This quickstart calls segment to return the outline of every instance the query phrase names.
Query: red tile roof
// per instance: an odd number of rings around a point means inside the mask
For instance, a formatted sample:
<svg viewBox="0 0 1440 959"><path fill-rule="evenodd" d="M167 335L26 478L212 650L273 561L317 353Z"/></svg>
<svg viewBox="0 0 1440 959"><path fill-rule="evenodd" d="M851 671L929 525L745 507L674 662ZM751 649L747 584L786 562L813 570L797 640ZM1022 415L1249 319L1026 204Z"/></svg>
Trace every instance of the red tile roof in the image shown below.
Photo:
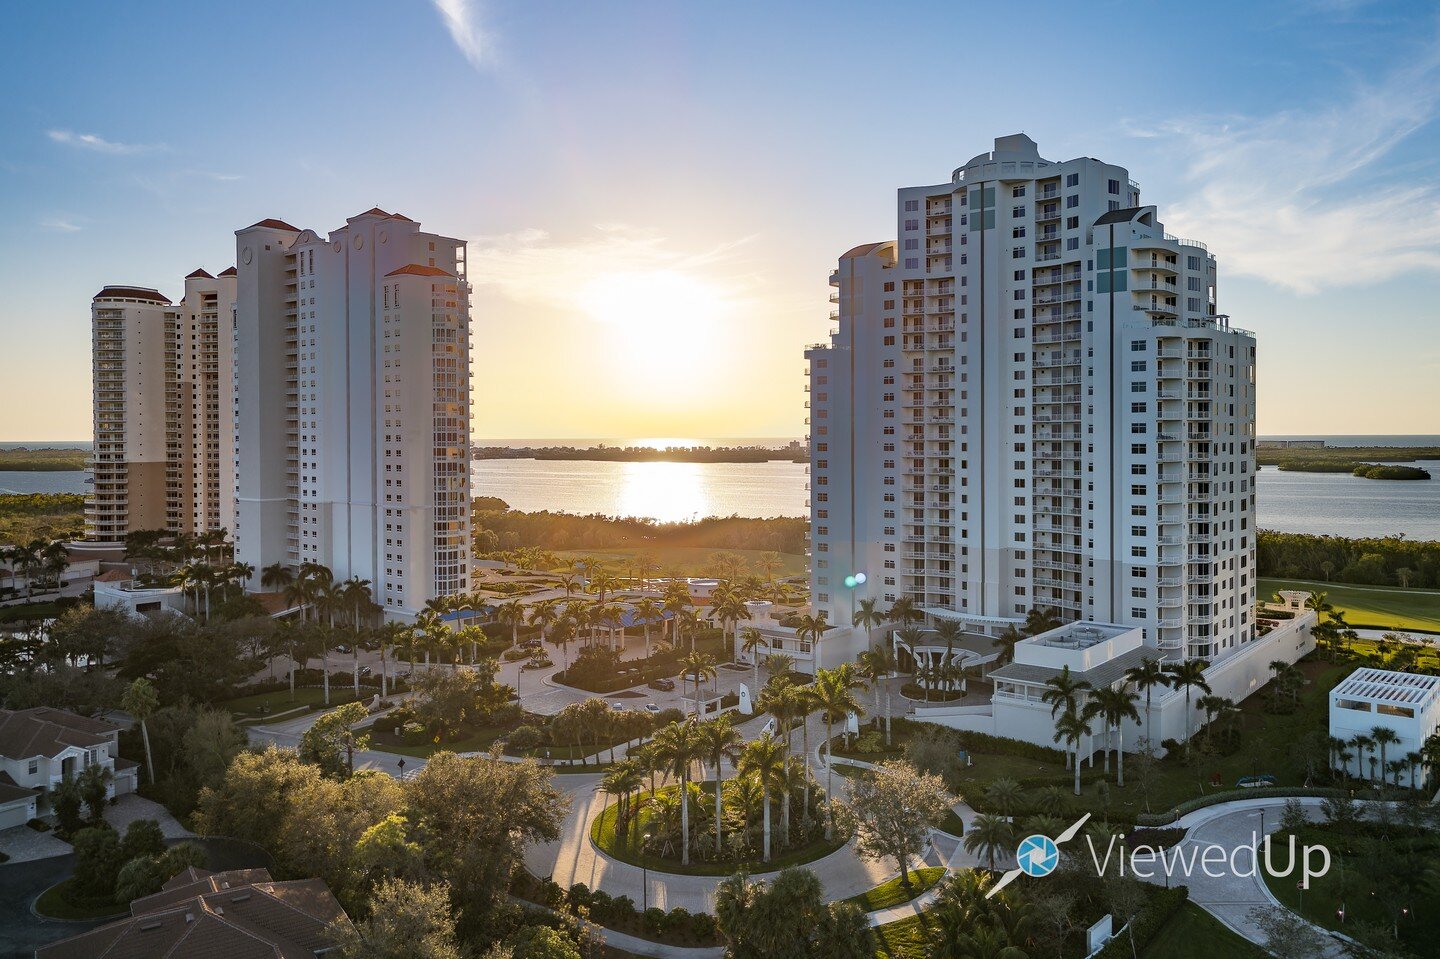
<svg viewBox="0 0 1440 959"><path fill-rule="evenodd" d="M237 269L233 266L222 271L218 276L223 278L224 277L237 276Z"/></svg>
<svg viewBox="0 0 1440 959"><path fill-rule="evenodd" d="M0 756L16 761L43 756L52 759L71 747L89 748L108 742L118 729L115 725L49 707L36 707L20 711L0 710Z"/></svg>
<svg viewBox="0 0 1440 959"><path fill-rule="evenodd" d="M356 215L356 219L361 216L372 215L389 218L391 215L377 207L371 207L373 208Z"/></svg>
<svg viewBox="0 0 1440 959"><path fill-rule="evenodd" d="M257 222L245 229L252 229L258 227L295 232L299 232L298 228L295 227L282 220L274 218L268 218Z"/></svg>
<svg viewBox="0 0 1440 959"><path fill-rule="evenodd" d="M185 277L185 279L200 278L206 278L213 279L214 277L202 268L198 268L194 271Z"/></svg>
<svg viewBox="0 0 1440 959"><path fill-rule="evenodd" d="M154 289L126 286L107 286L94 296L93 300L110 299L138 299L166 305L170 305L170 300Z"/></svg>
<svg viewBox="0 0 1440 959"><path fill-rule="evenodd" d="M436 267L418 264L409 264L386 274L387 276L408 275L439 277L452 277L455 275Z"/></svg>
<svg viewBox="0 0 1440 959"><path fill-rule="evenodd" d="M390 218L402 220L408 222L415 222L410 218L398 213L394 213L390 214Z"/></svg>
<svg viewBox="0 0 1440 959"><path fill-rule="evenodd" d="M129 581L132 577L123 570L111 570L94 577L94 581L104 583Z"/></svg>

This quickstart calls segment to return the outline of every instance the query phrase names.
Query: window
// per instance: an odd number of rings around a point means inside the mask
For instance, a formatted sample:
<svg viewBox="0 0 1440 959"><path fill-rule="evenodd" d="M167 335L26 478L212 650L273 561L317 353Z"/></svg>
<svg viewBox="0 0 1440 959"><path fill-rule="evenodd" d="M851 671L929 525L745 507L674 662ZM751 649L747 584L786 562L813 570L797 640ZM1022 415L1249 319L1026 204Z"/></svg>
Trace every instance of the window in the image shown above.
<svg viewBox="0 0 1440 959"><path fill-rule="evenodd" d="M1065 200L1065 205L1067 209L1077 208L1079 204L1079 199L1078 195L1068 195Z"/></svg>
<svg viewBox="0 0 1440 959"><path fill-rule="evenodd" d="M1065 179L1065 187L1073 187L1078 185L1079 179L1078 173L1069 173Z"/></svg>
<svg viewBox="0 0 1440 959"><path fill-rule="evenodd" d="M1108 194L1117 195L1120 193L1120 182L1116 179L1108 179Z"/></svg>
<svg viewBox="0 0 1440 959"><path fill-rule="evenodd" d="M1023 198L1026 194L1026 186L1022 184L1013 188L1012 193L1012 198Z"/></svg>
<svg viewBox="0 0 1440 959"><path fill-rule="evenodd" d="M1017 205L1012 208L1012 218L1023 218L1026 214L1026 207L1023 205Z"/></svg>
<svg viewBox="0 0 1440 959"><path fill-rule="evenodd" d="M912 199L905 201L904 208L904 212L917 212L919 208L919 201Z"/></svg>
<svg viewBox="0 0 1440 959"><path fill-rule="evenodd" d="M918 219L907 219L905 222L904 229L908 231L919 230L919 223Z"/></svg>

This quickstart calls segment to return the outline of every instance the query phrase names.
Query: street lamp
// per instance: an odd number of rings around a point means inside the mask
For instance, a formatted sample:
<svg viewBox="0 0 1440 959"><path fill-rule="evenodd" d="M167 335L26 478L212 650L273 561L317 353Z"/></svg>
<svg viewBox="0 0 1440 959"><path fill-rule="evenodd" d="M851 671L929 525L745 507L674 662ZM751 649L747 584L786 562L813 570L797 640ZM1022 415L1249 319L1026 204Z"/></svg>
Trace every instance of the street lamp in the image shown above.
<svg viewBox="0 0 1440 959"><path fill-rule="evenodd" d="M642 844L640 852L641 856L642 872L642 914L648 910L648 866L646 865L645 850L648 845L651 838L651 833L647 830L642 836Z"/></svg>

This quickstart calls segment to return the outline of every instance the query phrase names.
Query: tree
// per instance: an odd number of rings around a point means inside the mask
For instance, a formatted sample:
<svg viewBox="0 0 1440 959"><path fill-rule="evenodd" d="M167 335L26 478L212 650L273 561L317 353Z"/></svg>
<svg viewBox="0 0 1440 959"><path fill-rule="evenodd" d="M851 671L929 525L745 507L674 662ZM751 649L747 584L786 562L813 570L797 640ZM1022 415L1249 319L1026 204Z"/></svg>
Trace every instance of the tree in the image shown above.
<svg viewBox="0 0 1440 959"><path fill-rule="evenodd" d="M826 797L833 797L833 762L831 758L834 722L845 719L850 712L863 716L863 710L854 691L863 684L851 663L844 663L833 669L822 669L817 672L811 691L814 701L826 724ZM827 803L826 839L832 839L834 832L834 818L833 801Z"/></svg>
<svg viewBox="0 0 1440 959"><path fill-rule="evenodd" d="M857 778L851 783L851 809L857 829L857 852L865 859L894 859L900 869L901 883L907 890L911 887L909 865L911 858L920 856L928 844L931 824L940 820L956 800L948 791L941 777L922 773L905 761L892 761L877 765L871 775Z"/></svg>
<svg viewBox="0 0 1440 959"><path fill-rule="evenodd" d="M691 764L701 755L701 746L695 722L670 723L655 734L653 742L657 755L666 765L670 774L676 776L679 781L682 841L681 860L683 865L688 865L690 849L689 828L689 788Z"/></svg>
<svg viewBox="0 0 1440 959"><path fill-rule="evenodd" d="M1264 940L1264 947L1274 959L1310 959L1327 953L1327 939L1315 927L1286 908L1258 907L1251 910L1248 917L1259 930Z"/></svg>
<svg viewBox="0 0 1440 959"><path fill-rule="evenodd" d="M1377 726L1371 729L1370 737L1379 749L1380 757L1379 765L1382 770L1388 771L1387 754L1387 747L1399 743L1401 738L1391 728L1384 726Z"/></svg>
<svg viewBox="0 0 1440 959"><path fill-rule="evenodd" d="M147 775L150 783L154 786L155 780L154 764L147 721L159 707L159 699L152 684L143 676L132 681L123 694L120 703L121 709L128 713L140 727L146 758Z"/></svg>
<svg viewBox="0 0 1440 959"><path fill-rule="evenodd" d="M454 918L451 913L450 890L444 882L423 884L401 880L385 880L377 886L372 896L369 916L353 923L340 921L334 931L336 954L341 959L460 959L462 953L456 935Z"/></svg>
<svg viewBox="0 0 1440 959"><path fill-rule="evenodd" d="M715 893L715 917L718 928L727 942L726 955L732 959L864 959L874 954L873 938L863 915L852 903L824 903L822 885L814 873L800 867L782 870L771 882L752 882L742 873L722 880Z"/></svg>
<svg viewBox="0 0 1440 959"><path fill-rule="evenodd" d="M741 643L741 651L749 655L752 663L752 695L758 692L759 687L758 676L761 648L768 648L768 644L763 635L759 630L753 627L745 627L740 630Z"/></svg>
<svg viewBox="0 0 1440 959"><path fill-rule="evenodd" d="M738 774L752 778L760 787L762 795L763 843L763 862L769 862L771 857L771 790L786 788L785 768L787 761L787 752L784 742L768 733L762 733L757 739L745 745L741 751L737 765ZM788 806L788 794L785 800Z"/></svg>
<svg viewBox="0 0 1440 959"><path fill-rule="evenodd" d="M1088 715L1100 718L1103 722L1106 734L1105 749L1105 770L1108 774L1111 737L1118 736L1118 743L1115 747L1117 775L1117 785L1124 786L1123 758L1124 752L1123 723L1127 720L1138 722L1139 716L1134 704L1139 695L1122 686L1112 688L1103 688L1094 692L1084 711Z"/></svg>
<svg viewBox="0 0 1440 959"><path fill-rule="evenodd" d="M1187 754L1191 735L1191 700L1192 690L1198 689L1209 695L1212 691L1204 675L1204 671L1208 665L1204 660L1192 659L1171 666L1168 670L1171 676L1171 685L1178 690L1183 689L1185 693L1185 737Z"/></svg>
<svg viewBox="0 0 1440 959"><path fill-rule="evenodd" d="M1091 733L1089 717L1076 711L1073 707L1062 714L1056 722L1054 740L1058 742L1063 740L1074 755L1074 795L1081 796L1081 744Z"/></svg>
<svg viewBox="0 0 1440 959"><path fill-rule="evenodd" d="M502 900L525 847L531 843L556 841L568 799L554 787L552 774L532 762L508 762L477 756L462 757L446 751L434 754L406 787L407 818L430 840L424 844L427 868L450 883L455 900L470 918L477 921Z"/></svg>
<svg viewBox="0 0 1440 959"><path fill-rule="evenodd" d="M696 731L696 747L700 754L708 760L715 770L714 803L714 822L717 857L723 853L722 835L723 817L722 795L723 791L723 762L732 758L744 739L732 725L729 716L721 715L699 725Z"/></svg>
<svg viewBox="0 0 1440 959"><path fill-rule="evenodd" d="M328 776L347 777L354 774L354 750L368 747L369 735L357 737L353 727L367 718L368 714L364 704L357 702L351 702L322 715L302 734L299 746L299 755L305 761L318 765Z"/></svg>
<svg viewBox="0 0 1440 959"><path fill-rule="evenodd" d="M1151 721L1152 693L1156 687L1167 689L1171 686L1171 679L1158 660L1147 657L1138 665L1127 670L1124 677L1126 683L1133 684L1137 692L1145 694L1146 741L1153 746L1154 742Z"/></svg>
<svg viewBox="0 0 1440 959"><path fill-rule="evenodd" d="M1023 799L1023 791L1019 782L1013 779L1002 777L991 781L985 788L984 793L987 806L995 810L998 814L1008 817L1012 816Z"/></svg>
<svg viewBox="0 0 1440 959"><path fill-rule="evenodd" d="M997 637L992 640L992 645L999 649L999 654L997 660L997 665L1004 665L1014 661L1015 646L1025 638L1025 634L1012 623Z"/></svg>
<svg viewBox="0 0 1440 959"><path fill-rule="evenodd" d="M1015 839L1013 827L1008 820L1000 816L980 814L973 819L963 838L964 849L973 855L982 856L986 859L989 869L994 872L997 855L1009 855L1014 845Z"/></svg>
<svg viewBox="0 0 1440 959"><path fill-rule="evenodd" d="M882 643L861 653L857 660L858 672L870 684L878 713L882 693L884 705L883 713L886 747L891 745L891 690L883 681L891 677L899 668L892 647Z"/></svg>
<svg viewBox="0 0 1440 959"><path fill-rule="evenodd" d="M98 764L92 763L85 768L76 779L76 786L89 814L89 821L93 824L103 823L103 813L108 796L109 786L114 777L111 770Z"/></svg>
<svg viewBox="0 0 1440 959"><path fill-rule="evenodd" d="M247 740L245 732L236 723L228 711L205 707L197 710L189 728L185 730L182 740L184 761L194 779L196 788L214 785L221 781L234 757L244 750Z"/></svg>
<svg viewBox="0 0 1440 959"><path fill-rule="evenodd" d="M714 679L717 675L715 658L709 654L696 652L692 649L681 661L682 676L694 683L695 693L695 703L694 716L698 718L702 711L700 696L701 684L708 679Z"/></svg>
<svg viewBox="0 0 1440 959"><path fill-rule="evenodd" d="M1063 622L1059 614L1054 608L1032 608L1027 613L1023 628L1023 632L1028 636L1034 636L1058 628Z"/></svg>

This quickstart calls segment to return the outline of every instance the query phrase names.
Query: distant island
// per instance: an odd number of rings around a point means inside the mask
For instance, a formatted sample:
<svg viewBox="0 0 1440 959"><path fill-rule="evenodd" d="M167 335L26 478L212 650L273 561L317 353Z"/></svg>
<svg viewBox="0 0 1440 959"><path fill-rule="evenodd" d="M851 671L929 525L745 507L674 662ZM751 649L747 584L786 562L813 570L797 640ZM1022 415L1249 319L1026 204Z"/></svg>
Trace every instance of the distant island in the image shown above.
<svg viewBox="0 0 1440 959"><path fill-rule="evenodd" d="M76 448L36 448L17 447L6 449L0 449L0 471L76 471L85 469L89 451Z"/></svg>
<svg viewBox="0 0 1440 959"><path fill-rule="evenodd" d="M1440 447L1339 447L1307 448L1266 446L1262 441L1256 448L1257 462L1261 465L1277 466L1281 471L1323 473L1348 473L1362 478L1388 480L1430 480L1430 471L1418 466L1390 465L1374 462L1381 459L1390 463L1410 463L1418 461L1440 460Z"/></svg>
<svg viewBox="0 0 1440 959"><path fill-rule="evenodd" d="M472 449L472 458L478 460L511 459L527 459L561 461L648 462L727 463L751 463L775 461L804 462L808 461L808 449L797 441L780 448L753 446L731 447L669 447L664 449L632 446L622 447L600 445L587 448L566 446L546 447L476 447Z"/></svg>

